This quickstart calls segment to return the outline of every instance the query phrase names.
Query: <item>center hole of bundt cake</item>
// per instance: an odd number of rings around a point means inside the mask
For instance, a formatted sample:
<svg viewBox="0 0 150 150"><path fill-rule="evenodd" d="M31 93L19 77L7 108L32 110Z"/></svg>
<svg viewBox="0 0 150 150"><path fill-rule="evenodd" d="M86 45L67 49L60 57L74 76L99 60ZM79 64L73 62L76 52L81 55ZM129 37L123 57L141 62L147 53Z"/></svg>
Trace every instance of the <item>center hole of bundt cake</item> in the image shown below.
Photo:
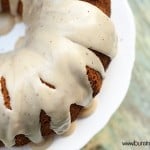
<svg viewBox="0 0 150 150"><path fill-rule="evenodd" d="M0 53L4 53L15 50L16 44L19 39L25 35L26 26L25 25L22 21L21 17L17 16L15 17L13 16L9 13L0 13Z"/></svg>

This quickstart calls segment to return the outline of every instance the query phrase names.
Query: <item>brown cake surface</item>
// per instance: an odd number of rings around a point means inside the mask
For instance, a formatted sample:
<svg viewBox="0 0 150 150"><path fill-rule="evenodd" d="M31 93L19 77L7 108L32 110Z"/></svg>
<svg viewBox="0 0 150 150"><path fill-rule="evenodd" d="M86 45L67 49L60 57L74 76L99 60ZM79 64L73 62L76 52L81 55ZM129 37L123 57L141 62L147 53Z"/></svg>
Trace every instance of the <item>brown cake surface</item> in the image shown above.
<svg viewBox="0 0 150 150"><path fill-rule="evenodd" d="M88 66L86 66L87 71L87 75L90 83L93 90L93 97L95 97L99 91L102 85L102 78L99 72L96 71ZM43 136L43 137L55 134L49 127L50 127L50 124L51 118L48 116L46 114L42 109L39 118L40 118L39 120L41 124L41 132ZM110 16L110 0L83 0L90 3L100 8L103 12L109 16ZM4 96L4 100L7 108L11 109L11 107L9 101L9 96L7 91L7 87L5 85L5 78L1 77L0 82L0 83L2 86L3 91L2 92ZM71 117L71 121L72 121L76 120L80 112L83 107L79 106L75 104L72 104L70 108ZM89 50L94 52L99 58L102 62L103 65L105 69L107 68L110 62L110 58L107 56L103 54L97 52L93 50L89 49ZM15 137L16 145L17 146L25 145L31 141L23 135L18 135ZM7 0L1 0L3 12L4 11L9 11L9 1ZM18 11L21 15L22 11L22 6L21 1L18 6ZM2 141L1 143L0 141L0 145L3 145Z"/></svg>

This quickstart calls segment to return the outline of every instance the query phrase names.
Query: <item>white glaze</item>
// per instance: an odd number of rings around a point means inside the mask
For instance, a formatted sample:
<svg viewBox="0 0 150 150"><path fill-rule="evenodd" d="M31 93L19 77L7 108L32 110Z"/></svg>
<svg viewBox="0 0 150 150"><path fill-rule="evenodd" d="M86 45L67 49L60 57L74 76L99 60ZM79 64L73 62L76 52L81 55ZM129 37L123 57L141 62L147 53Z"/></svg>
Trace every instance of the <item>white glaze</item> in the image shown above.
<svg viewBox="0 0 150 150"><path fill-rule="evenodd" d="M29 145L32 150L44 150L48 149L51 144L53 143L54 139L55 138L51 136L49 137L44 138L44 141L40 143L37 144L31 143Z"/></svg>
<svg viewBox="0 0 150 150"><path fill-rule="evenodd" d="M10 11L12 15L16 16L17 15L17 11L19 0L9 0Z"/></svg>
<svg viewBox="0 0 150 150"><path fill-rule="evenodd" d="M86 108L82 109L80 113L79 118L84 118L88 117L93 114L96 109L97 105L97 101L95 99L91 101L93 102Z"/></svg>
<svg viewBox="0 0 150 150"><path fill-rule="evenodd" d="M94 6L85 2L76 0L23 0L23 21L27 24L28 28L25 38L13 52L2 54L0 54L0 76L3 76L6 80L7 87L11 101L12 110L7 109L4 105L3 97L0 91L0 120L4 120L0 122L0 140L2 140L6 146L11 146L15 144L14 137L19 134L25 134L29 139L35 143L41 142L42 140L40 129L39 117L41 109L45 111L51 118L51 128L58 134L62 134L68 130L71 122L69 110L71 104L75 103L86 107L92 102L92 90L88 80L85 66L87 65L100 72L104 78L105 73L102 64L97 56L87 48L91 48L112 57L114 57L116 53L116 36L113 24L110 20L104 13ZM11 13L16 16L16 4L19 0L12 0L15 2L11 4ZM41 82L40 78L56 87L56 89L50 88Z"/></svg>

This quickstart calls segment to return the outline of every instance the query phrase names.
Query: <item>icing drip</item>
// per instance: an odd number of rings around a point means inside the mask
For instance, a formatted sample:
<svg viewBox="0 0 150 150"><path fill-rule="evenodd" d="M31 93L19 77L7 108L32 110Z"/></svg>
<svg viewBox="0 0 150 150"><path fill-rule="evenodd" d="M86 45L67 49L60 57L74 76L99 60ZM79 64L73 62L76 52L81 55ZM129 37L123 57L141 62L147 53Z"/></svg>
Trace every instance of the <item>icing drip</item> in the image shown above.
<svg viewBox="0 0 150 150"><path fill-rule="evenodd" d="M50 144L53 142L54 138L52 137L46 137L43 142L42 142L38 144L31 143L29 144L32 150L44 150L48 149Z"/></svg>
<svg viewBox="0 0 150 150"><path fill-rule="evenodd" d="M14 17L9 14L0 13L0 35L4 35L5 34L12 30L13 27L15 23Z"/></svg>
<svg viewBox="0 0 150 150"><path fill-rule="evenodd" d="M94 99L88 107L83 109L80 114L79 116L80 118L84 118L89 116L93 114L96 109L97 105L97 101Z"/></svg>
<svg viewBox="0 0 150 150"><path fill-rule="evenodd" d="M10 10L11 14L15 16L17 15L17 11L19 0L9 0Z"/></svg>
<svg viewBox="0 0 150 150"><path fill-rule="evenodd" d="M100 72L104 78L105 72L103 66L98 57L87 48L90 48L103 53L111 57L114 57L116 53L116 41L117 43L114 27L110 19L100 10L94 6L85 2L76 0L22 0L23 4L23 21L27 24L28 28L25 36L21 42L13 52L2 54L0 54L0 77L3 76L7 82L6 86L9 93L11 106L12 110L7 109L3 104L3 97L0 91L0 120L4 120L0 122L0 140L7 146L11 146L15 144L14 137L19 134L23 134L35 143L41 142L42 138L40 130L40 125L39 121L40 111L43 110L51 117L51 128L58 134L64 134L70 127L71 122L70 115L70 105L75 103L79 105L87 107L92 102L92 90L86 72L86 65ZM17 15L17 6L18 0L11 0L11 12L13 15ZM42 82L41 81L54 85L55 88L51 88Z"/></svg>
<svg viewBox="0 0 150 150"><path fill-rule="evenodd" d="M68 136L72 134L75 130L77 125L77 122L75 121L73 122L72 122L70 127L67 132L66 132L61 136Z"/></svg>

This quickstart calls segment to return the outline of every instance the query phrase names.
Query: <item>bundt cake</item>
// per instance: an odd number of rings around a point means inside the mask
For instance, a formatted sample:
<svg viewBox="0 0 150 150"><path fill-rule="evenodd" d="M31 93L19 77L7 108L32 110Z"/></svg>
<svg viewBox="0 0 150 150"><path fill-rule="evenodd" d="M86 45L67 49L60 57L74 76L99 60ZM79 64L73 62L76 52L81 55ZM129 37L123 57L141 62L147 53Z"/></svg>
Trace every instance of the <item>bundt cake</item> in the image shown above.
<svg viewBox="0 0 150 150"><path fill-rule="evenodd" d="M54 134L62 134L68 130L72 121L74 121L78 116L83 108L88 107L95 96L99 93L106 70L112 58L115 56L116 52L117 39L113 24L109 18L110 14L110 0L33 0L0 0L0 12L9 12L15 17L18 15L22 16L22 20L27 26L26 34L21 43L15 50L7 53L0 54L0 137L1 145L4 145L8 147L25 145L31 141L34 143L38 143L42 141L43 137Z"/></svg>

